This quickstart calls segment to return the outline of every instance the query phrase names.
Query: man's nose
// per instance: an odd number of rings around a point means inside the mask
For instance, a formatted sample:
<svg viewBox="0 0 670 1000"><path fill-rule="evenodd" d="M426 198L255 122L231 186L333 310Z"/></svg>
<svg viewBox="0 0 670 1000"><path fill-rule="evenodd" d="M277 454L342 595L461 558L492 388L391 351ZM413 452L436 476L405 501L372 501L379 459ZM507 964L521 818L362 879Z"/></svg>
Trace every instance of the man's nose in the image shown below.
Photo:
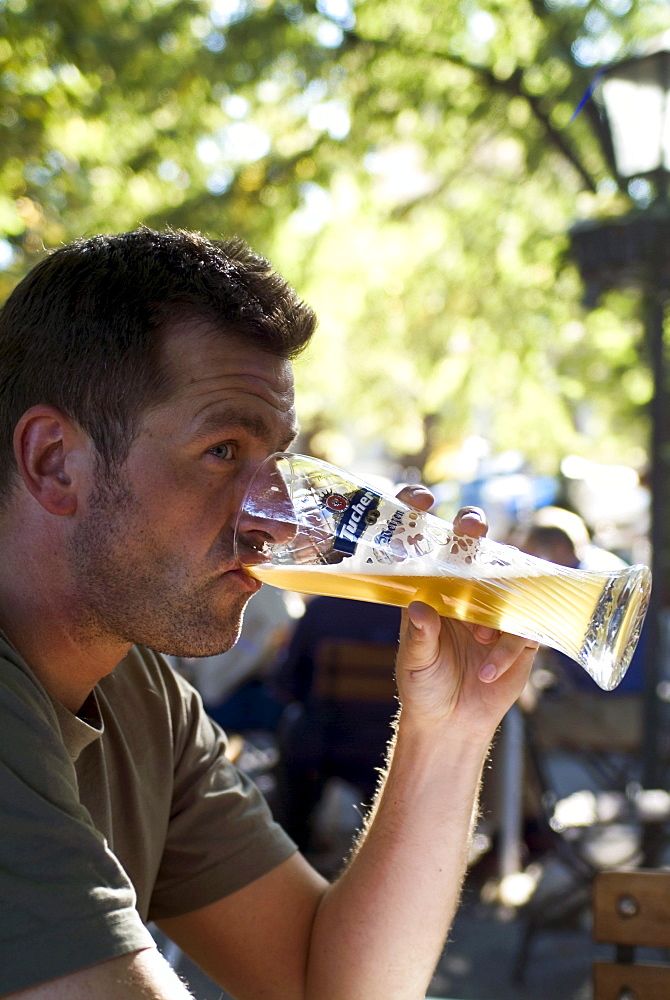
<svg viewBox="0 0 670 1000"><path fill-rule="evenodd" d="M258 470L250 484L238 517L236 533L238 544L258 551L278 545L286 545L297 535L298 524L294 507L288 488L276 465L271 464L267 471L263 466Z"/></svg>

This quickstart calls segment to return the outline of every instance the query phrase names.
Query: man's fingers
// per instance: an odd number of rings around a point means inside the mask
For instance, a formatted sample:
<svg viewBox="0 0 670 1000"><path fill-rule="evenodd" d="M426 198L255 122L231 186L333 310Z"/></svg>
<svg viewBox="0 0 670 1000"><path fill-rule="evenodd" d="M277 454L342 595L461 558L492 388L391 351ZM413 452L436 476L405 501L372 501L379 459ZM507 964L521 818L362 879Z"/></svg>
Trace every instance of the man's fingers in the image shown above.
<svg viewBox="0 0 670 1000"><path fill-rule="evenodd" d="M420 670L433 664L439 655L439 647L441 623L440 618L436 611L429 606L420 602L412 602L406 610L406 627L403 631L398 660L398 665L406 670Z"/></svg>
<svg viewBox="0 0 670 1000"><path fill-rule="evenodd" d="M501 634L500 630L480 625L474 625L472 628L473 635L478 641L484 644L490 644L494 642L499 638Z"/></svg>
<svg viewBox="0 0 670 1000"><path fill-rule="evenodd" d="M455 534L461 534L468 535L475 538L483 537L488 531L488 524L485 513L481 508L469 506L461 508L455 517L453 526Z"/></svg>
<svg viewBox="0 0 670 1000"><path fill-rule="evenodd" d="M479 671L479 676L481 680L487 683L493 682L517 662L520 656L524 654L533 656L539 647L539 643L519 637L507 634L502 634L499 639L489 652L484 661Z"/></svg>
<svg viewBox="0 0 670 1000"><path fill-rule="evenodd" d="M423 511L427 511L432 507L435 500L434 495L425 487L421 485L411 485L403 488L397 495L398 499L409 506L416 508Z"/></svg>
<svg viewBox="0 0 670 1000"><path fill-rule="evenodd" d="M453 523L454 533L468 535L475 538L485 536L488 530L488 523L484 511L480 508L472 506L467 506L459 509ZM397 493L397 499L411 507L428 512L435 502L435 496L424 486L419 484L405 487Z"/></svg>

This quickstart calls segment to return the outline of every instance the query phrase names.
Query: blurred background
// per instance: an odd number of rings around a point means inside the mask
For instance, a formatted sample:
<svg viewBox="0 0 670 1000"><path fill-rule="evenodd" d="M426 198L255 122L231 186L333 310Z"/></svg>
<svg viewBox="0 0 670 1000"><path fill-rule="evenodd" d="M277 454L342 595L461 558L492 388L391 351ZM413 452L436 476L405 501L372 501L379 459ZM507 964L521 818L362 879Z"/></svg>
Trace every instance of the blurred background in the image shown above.
<svg viewBox="0 0 670 1000"><path fill-rule="evenodd" d="M320 314L320 332L297 370L304 449L340 464L438 485L449 503L455 485L496 478L494 503L535 503L534 486L515 478L566 477L569 489L586 490L591 523L594 490L599 494L595 528L629 549L644 528L636 482L648 474L649 404L654 388L636 288L607 292L594 310L582 308L583 284L569 253L568 229L580 218L614 216L650 199L647 181L618 181L595 98L572 118L598 67L669 27L668 0L464 0L450 4L431 0L281 2L250 0L0 0L0 296L4 296L44 250L81 235L165 225L244 237L285 275ZM613 535L624 517L634 534ZM618 509L601 508L607 495Z"/></svg>
<svg viewBox="0 0 670 1000"><path fill-rule="evenodd" d="M637 702L624 725L632 740L583 749L578 779L563 747L543 743L529 724L541 693L551 689L557 705L568 683L556 664L544 663L534 690L501 736L498 775L475 853L471 894L433 987L463 997L588 997L583 894L593 869L621 858L605 851L584 874L585 834L622 818L598 805L601 791L623 796L644 836L618 842L625 860L664 863L666 803L641 799L642 793L665 787L670 756L670 672L666 654L668 461L670 452L664 324L670 277L668 174L670 170L670 5L658 0L213 0L0 0L0 302L46 250L81 236L146 226L196 229L212 237L241 235L287 277L321 317L314 343L295 366L302 431L297 448L389 485L422 481L435 491L437 512L449 519L463 502L485 506L494 538L521 538L543 508L567 510L581 518L579 542L655 568L656 584L648 636L627 694ZM304 603L295 594L269 619L267 648L240 645L235 686L220 684L218 665L179 664L212 698L212 711L241 736L234 751L273 796L285 704L307 699L307 691L276 689ZM582 900L582 906L559 908L558 920L577 914L574 967L562 960L537 972L537 992L524 992L519 975L506 993L499 969L524 946L520 914L535 929L538 908L527 910L550 872L550 898ZM326 871L341 847L332 831L349 837L355 789L331 783L305 842ZM606 69L632 57L627 80L641 85L628 99L628 125L619 127L606 106ZM649 162L620 157L621 128L637 151L652 146ZM580 791L597 797L579 802L557 819L555 806ZM652 55L636 82L635 59ZM545 860L564 860L559 876Z"/></svg>

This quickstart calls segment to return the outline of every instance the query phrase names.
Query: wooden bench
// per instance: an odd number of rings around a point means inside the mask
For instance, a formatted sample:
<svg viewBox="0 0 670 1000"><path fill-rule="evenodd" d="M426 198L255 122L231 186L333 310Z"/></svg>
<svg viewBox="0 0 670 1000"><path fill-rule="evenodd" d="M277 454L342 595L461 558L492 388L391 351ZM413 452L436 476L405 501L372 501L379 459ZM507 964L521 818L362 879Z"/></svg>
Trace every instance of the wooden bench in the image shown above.
<svg viewBox="0 0 670 1000"><path fill-rule="evenodd" d="M594 1000L668 1000L670 996L670 963L666 964L637 960L636 948L670 949L670 871L637 870L603 871L595 877L593 899L593 936L595 941L615 945L615 962L594 962Z"/></svg>

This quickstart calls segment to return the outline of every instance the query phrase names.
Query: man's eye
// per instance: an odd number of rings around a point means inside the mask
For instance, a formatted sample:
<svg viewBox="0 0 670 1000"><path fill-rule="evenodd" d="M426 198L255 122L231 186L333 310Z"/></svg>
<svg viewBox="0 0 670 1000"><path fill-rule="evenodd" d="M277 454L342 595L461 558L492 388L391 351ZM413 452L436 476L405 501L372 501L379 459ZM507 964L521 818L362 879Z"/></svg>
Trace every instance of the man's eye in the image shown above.
<svg viewBox="0 0 670 1000"><path fill-rule="evenodd" d="M228 443L220 443L209 449L210 453L222 460L230 460L234 458L234 450L232 445Z"/></svg>

